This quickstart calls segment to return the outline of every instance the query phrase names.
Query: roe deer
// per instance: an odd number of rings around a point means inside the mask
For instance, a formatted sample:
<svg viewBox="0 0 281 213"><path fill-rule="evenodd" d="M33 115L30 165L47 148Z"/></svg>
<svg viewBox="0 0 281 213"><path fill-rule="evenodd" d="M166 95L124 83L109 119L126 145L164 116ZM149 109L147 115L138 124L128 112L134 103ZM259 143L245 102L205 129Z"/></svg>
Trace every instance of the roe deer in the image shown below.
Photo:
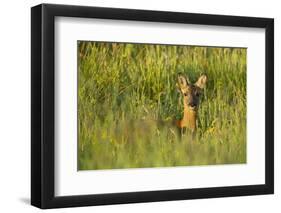
<svg viewBox="0 0 281 213"><path fill-rule="evenodd" d="M195 84L191 84L188 78L180 74L178 77L178 83L177 85L183 97L183 102L184 110L183 117L181 120L177 120L176 123L177 126L180 130L182 135L184 127L189 129L194 133L196 129L196 123L198 115L199 99L200 94L201 94L203 89L205 86L207 81L207 77L206 75L202 75L200 76Z"/></svg>

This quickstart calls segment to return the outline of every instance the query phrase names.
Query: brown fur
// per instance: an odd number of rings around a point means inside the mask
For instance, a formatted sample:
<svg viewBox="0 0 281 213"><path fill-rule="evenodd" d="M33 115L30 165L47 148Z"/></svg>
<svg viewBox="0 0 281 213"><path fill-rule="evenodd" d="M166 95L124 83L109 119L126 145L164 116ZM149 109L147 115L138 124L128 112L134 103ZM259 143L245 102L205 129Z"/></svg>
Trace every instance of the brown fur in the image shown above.
<svg viewBox="0 0 281 213"><path fill-rule="evenodd" d="M181 129L186 128L190 129L193 132L197 131L196 130L197 124L196 126L198 114L199 101L199 97L207 81L207 79L206 75L201 75L195 84L190 84L189 80L182 75L178 75L178 86L183 98L184 114L182 119L176 121L176 126Z"/></svg>

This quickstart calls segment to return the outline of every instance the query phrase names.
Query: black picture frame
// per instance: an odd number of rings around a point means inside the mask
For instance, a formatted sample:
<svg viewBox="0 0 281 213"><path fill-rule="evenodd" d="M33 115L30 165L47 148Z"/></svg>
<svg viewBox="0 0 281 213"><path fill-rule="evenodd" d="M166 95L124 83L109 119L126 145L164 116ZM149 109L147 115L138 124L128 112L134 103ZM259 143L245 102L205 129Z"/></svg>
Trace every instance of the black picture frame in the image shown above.
<svg viewBox="0 0 281 213"><path fill-rule="evenodd" d="M95 7L42 4L31 8L31 204L43 209L52 208L114 204L180 200L186 199L209 198L266 194L270 194L274 193L274 19L268 18L215 15L171 12L138 10ZM57 16L69 17L92 18L154 22L191 24L244 27L257 28L264 28L266 33L265 63L265 81L266 99L265 113L266 117L265 140L265 184L257 185L231 186L207 188L152 191L121 193L63 196L57 197L54 194L55 184L54 180L55 176L54 164L55 122L55 113L54 56L54 21Z"/></svg>

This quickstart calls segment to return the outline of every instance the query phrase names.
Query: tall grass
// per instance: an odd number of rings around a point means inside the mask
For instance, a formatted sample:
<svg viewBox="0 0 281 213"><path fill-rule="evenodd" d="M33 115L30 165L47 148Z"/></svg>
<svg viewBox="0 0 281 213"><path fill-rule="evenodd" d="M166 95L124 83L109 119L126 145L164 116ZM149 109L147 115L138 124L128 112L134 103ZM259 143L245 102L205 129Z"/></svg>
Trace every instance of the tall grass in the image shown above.
<svg viewBox="0 0 281 213"><path fill-rule="evenodd" d="M78 74L79 78L78 97L78 170L152 167L183 166L242 163L246 163L246 49L164 45L127 44L119 43L85 42L81 41L78 44ZM194 83L203 72L208 78L207 85L202 95L199 109L198 126L195 138L191 138L188 133L181 138L167 123L175 118L180 119L184 110L175 85L178 73L184 73ZM159 121L163 121L164 125L158 125Z"/></svg>

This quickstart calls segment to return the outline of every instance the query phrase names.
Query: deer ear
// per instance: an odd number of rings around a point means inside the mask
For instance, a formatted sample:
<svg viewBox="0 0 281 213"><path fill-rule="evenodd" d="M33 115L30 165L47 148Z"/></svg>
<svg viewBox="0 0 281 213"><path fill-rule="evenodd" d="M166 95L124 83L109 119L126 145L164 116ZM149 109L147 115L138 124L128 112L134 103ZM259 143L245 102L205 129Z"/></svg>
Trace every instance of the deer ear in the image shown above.
<svg viewBox="0 0 281 213"><path fill-rule="evenodd" d="M205 87L207 80L207 76L205 75L201 75L195 84L196 86L202 89Z"/></svg>
<svg viewBox="0 0 281 213"><path fill-rule="evenodd" d="M180 89L186 88L187 87L189 82L187 77L186 79L183 75L179 75L178 78L178 85Z"/></svg>

